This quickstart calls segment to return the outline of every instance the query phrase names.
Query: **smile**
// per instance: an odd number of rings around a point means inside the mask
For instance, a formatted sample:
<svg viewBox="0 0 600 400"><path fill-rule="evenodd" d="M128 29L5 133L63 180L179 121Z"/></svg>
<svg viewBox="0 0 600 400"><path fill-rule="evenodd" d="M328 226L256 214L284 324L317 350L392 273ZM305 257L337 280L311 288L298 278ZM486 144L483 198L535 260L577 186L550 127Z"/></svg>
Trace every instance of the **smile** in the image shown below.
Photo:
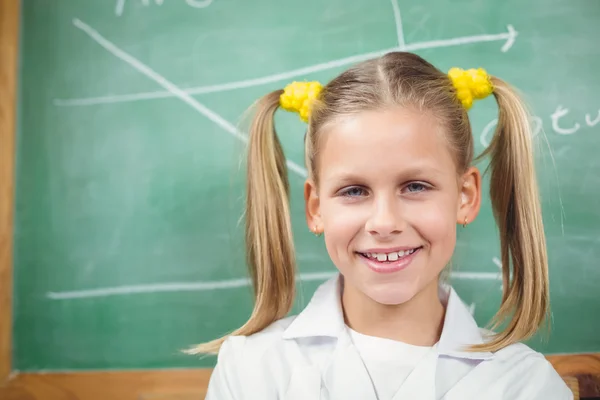
<svg viewBox="0 0 600 400"><path fill-rule="evenodd" d="M409 266L414 258L423 247L418 247L412 249L402 250L391 252L376 252L358 253L361 258L370 269L378 273L390 273L402 270Z"/></svg>
<svg viewBox="0 0 600 400"><path fill-rule="evenodd" d="M418 248L407 250L401 250L396 252L384 253L360 253L369 258L375 259L380 262L391 261L395 261L399 259L414 253Z"/></svg>

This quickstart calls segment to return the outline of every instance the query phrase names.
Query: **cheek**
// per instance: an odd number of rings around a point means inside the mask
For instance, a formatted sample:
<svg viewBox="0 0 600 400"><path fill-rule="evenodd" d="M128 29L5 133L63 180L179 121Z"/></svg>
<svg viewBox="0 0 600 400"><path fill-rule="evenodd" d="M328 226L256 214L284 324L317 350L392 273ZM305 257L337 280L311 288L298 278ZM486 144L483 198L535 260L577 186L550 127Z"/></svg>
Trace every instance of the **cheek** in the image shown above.
<svg viewBox="0 0 600 400"><path fill-rule="evenodd" d="M326 200L321 207L321 216L325 230L328 235L343 236L354 236L356 232L364 223L360 213L357 208L350 205L345 205L336 200Z"/></svg>
<svg viewBox="0 0 600 400"><path fill-rule="evenodd" d="M413 214L415 216L414 225L419 232L432 246L439 245L448 245L453 247L456 236L456 211L454 202L445 200L447 201L433 202L418 212Z"/></svg>
<svg viewBox="0 0 600 400"><path fill-rule="evenodd" d="M336 261L340 260L346 256L348 247L364 225L360 213L351 206L339 204L337 201L329 200L322 203L321 208L321 215L325 236L325 244L328 252L334 263L338 264Z"/></svg>
<svg viewBox="0 0 600 400"><path fill-rule="evenodd" d="M449 232L455 230L455 222L453 215L443 212L429 212L420 219L419 228L426 237L432 241L440 239L448 235Z"/></svg>

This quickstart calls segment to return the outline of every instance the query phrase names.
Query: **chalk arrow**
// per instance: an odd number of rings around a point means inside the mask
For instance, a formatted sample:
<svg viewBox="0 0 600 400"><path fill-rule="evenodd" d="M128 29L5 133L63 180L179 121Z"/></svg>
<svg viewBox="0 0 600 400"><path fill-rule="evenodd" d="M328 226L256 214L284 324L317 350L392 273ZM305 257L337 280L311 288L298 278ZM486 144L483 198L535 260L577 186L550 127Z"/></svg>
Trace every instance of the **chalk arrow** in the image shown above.
<svg viewBox="0 0 600 400"><path fill-rule="evenodd" d="M507 27L508 31L507 36L508 34L507 40L504 45L501 49L502 52L505 52L509 50L512 46L515 41L516 37L518 33L510 23Z"/></svg>
<svg viewBox="0 0 600 400"><path fill-rule="evenodd" d="M405 45L405 50L410 51L425 49L449 47L484 42L499 41L505 41L505 42L501 49L502 53L508 51L512 46L518 33L512 25L507 25L507 32L496 34L486 34L460 37L430 41L418 42Z"/></svg>
<svg viewBox="0 0 600 400"><path fill-rule="evenodd" d="M228 82L219 84L181 89L188 95L194 95L228 91L257 86L275 82L289 80L299 76L305 76L309 74L353 64L383 55L391 51L413 51L417 50L450 47L484 42L505 41L501 48L501 52L507 52L515 42L518 32L509 24L506 32L495 34L485 34L411 43L404 46L378 50L372 52L355 55L344 58L329 61L271 75L244 80ZM96 104L125 102L174 97L173 93L166 91L155 91L130 94L95 97L66 99L55 99L54 104L58 106L87 106Z"/></svg>

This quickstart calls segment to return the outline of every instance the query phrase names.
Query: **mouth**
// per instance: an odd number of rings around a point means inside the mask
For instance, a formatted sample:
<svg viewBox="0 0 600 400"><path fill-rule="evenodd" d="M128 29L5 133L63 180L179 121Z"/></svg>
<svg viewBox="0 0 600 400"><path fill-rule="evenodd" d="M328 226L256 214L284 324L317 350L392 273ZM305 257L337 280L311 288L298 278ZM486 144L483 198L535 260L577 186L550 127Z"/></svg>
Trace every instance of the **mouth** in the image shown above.
<svg viewBox="0 0 600 400"><path fill-rule="evenodd" d="M412 261L422 248L423 246L419 247L402 250L387 252L356 252L359 256L372 271L379 273L390 273L402 270L408 267Z"/></svg>

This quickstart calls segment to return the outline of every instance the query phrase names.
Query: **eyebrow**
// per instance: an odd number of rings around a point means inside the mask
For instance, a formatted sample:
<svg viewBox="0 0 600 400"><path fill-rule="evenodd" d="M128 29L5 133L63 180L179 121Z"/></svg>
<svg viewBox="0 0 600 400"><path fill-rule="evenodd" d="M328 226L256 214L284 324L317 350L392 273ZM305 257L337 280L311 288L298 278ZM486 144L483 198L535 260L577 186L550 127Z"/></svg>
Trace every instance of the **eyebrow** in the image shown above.
<svg viewBox="0 0 600 400"><path fill-rule="evenodd" d="M443 174L443 171L430 166L420 166L409 168L396 173L395 174L397 179L406 179L410 177L421 177L432 176L436 177ZM335 182L341 184L354 183L361 182L365 180L363 176L353 171L341 171L331 174L326 180Z"/></svg>

